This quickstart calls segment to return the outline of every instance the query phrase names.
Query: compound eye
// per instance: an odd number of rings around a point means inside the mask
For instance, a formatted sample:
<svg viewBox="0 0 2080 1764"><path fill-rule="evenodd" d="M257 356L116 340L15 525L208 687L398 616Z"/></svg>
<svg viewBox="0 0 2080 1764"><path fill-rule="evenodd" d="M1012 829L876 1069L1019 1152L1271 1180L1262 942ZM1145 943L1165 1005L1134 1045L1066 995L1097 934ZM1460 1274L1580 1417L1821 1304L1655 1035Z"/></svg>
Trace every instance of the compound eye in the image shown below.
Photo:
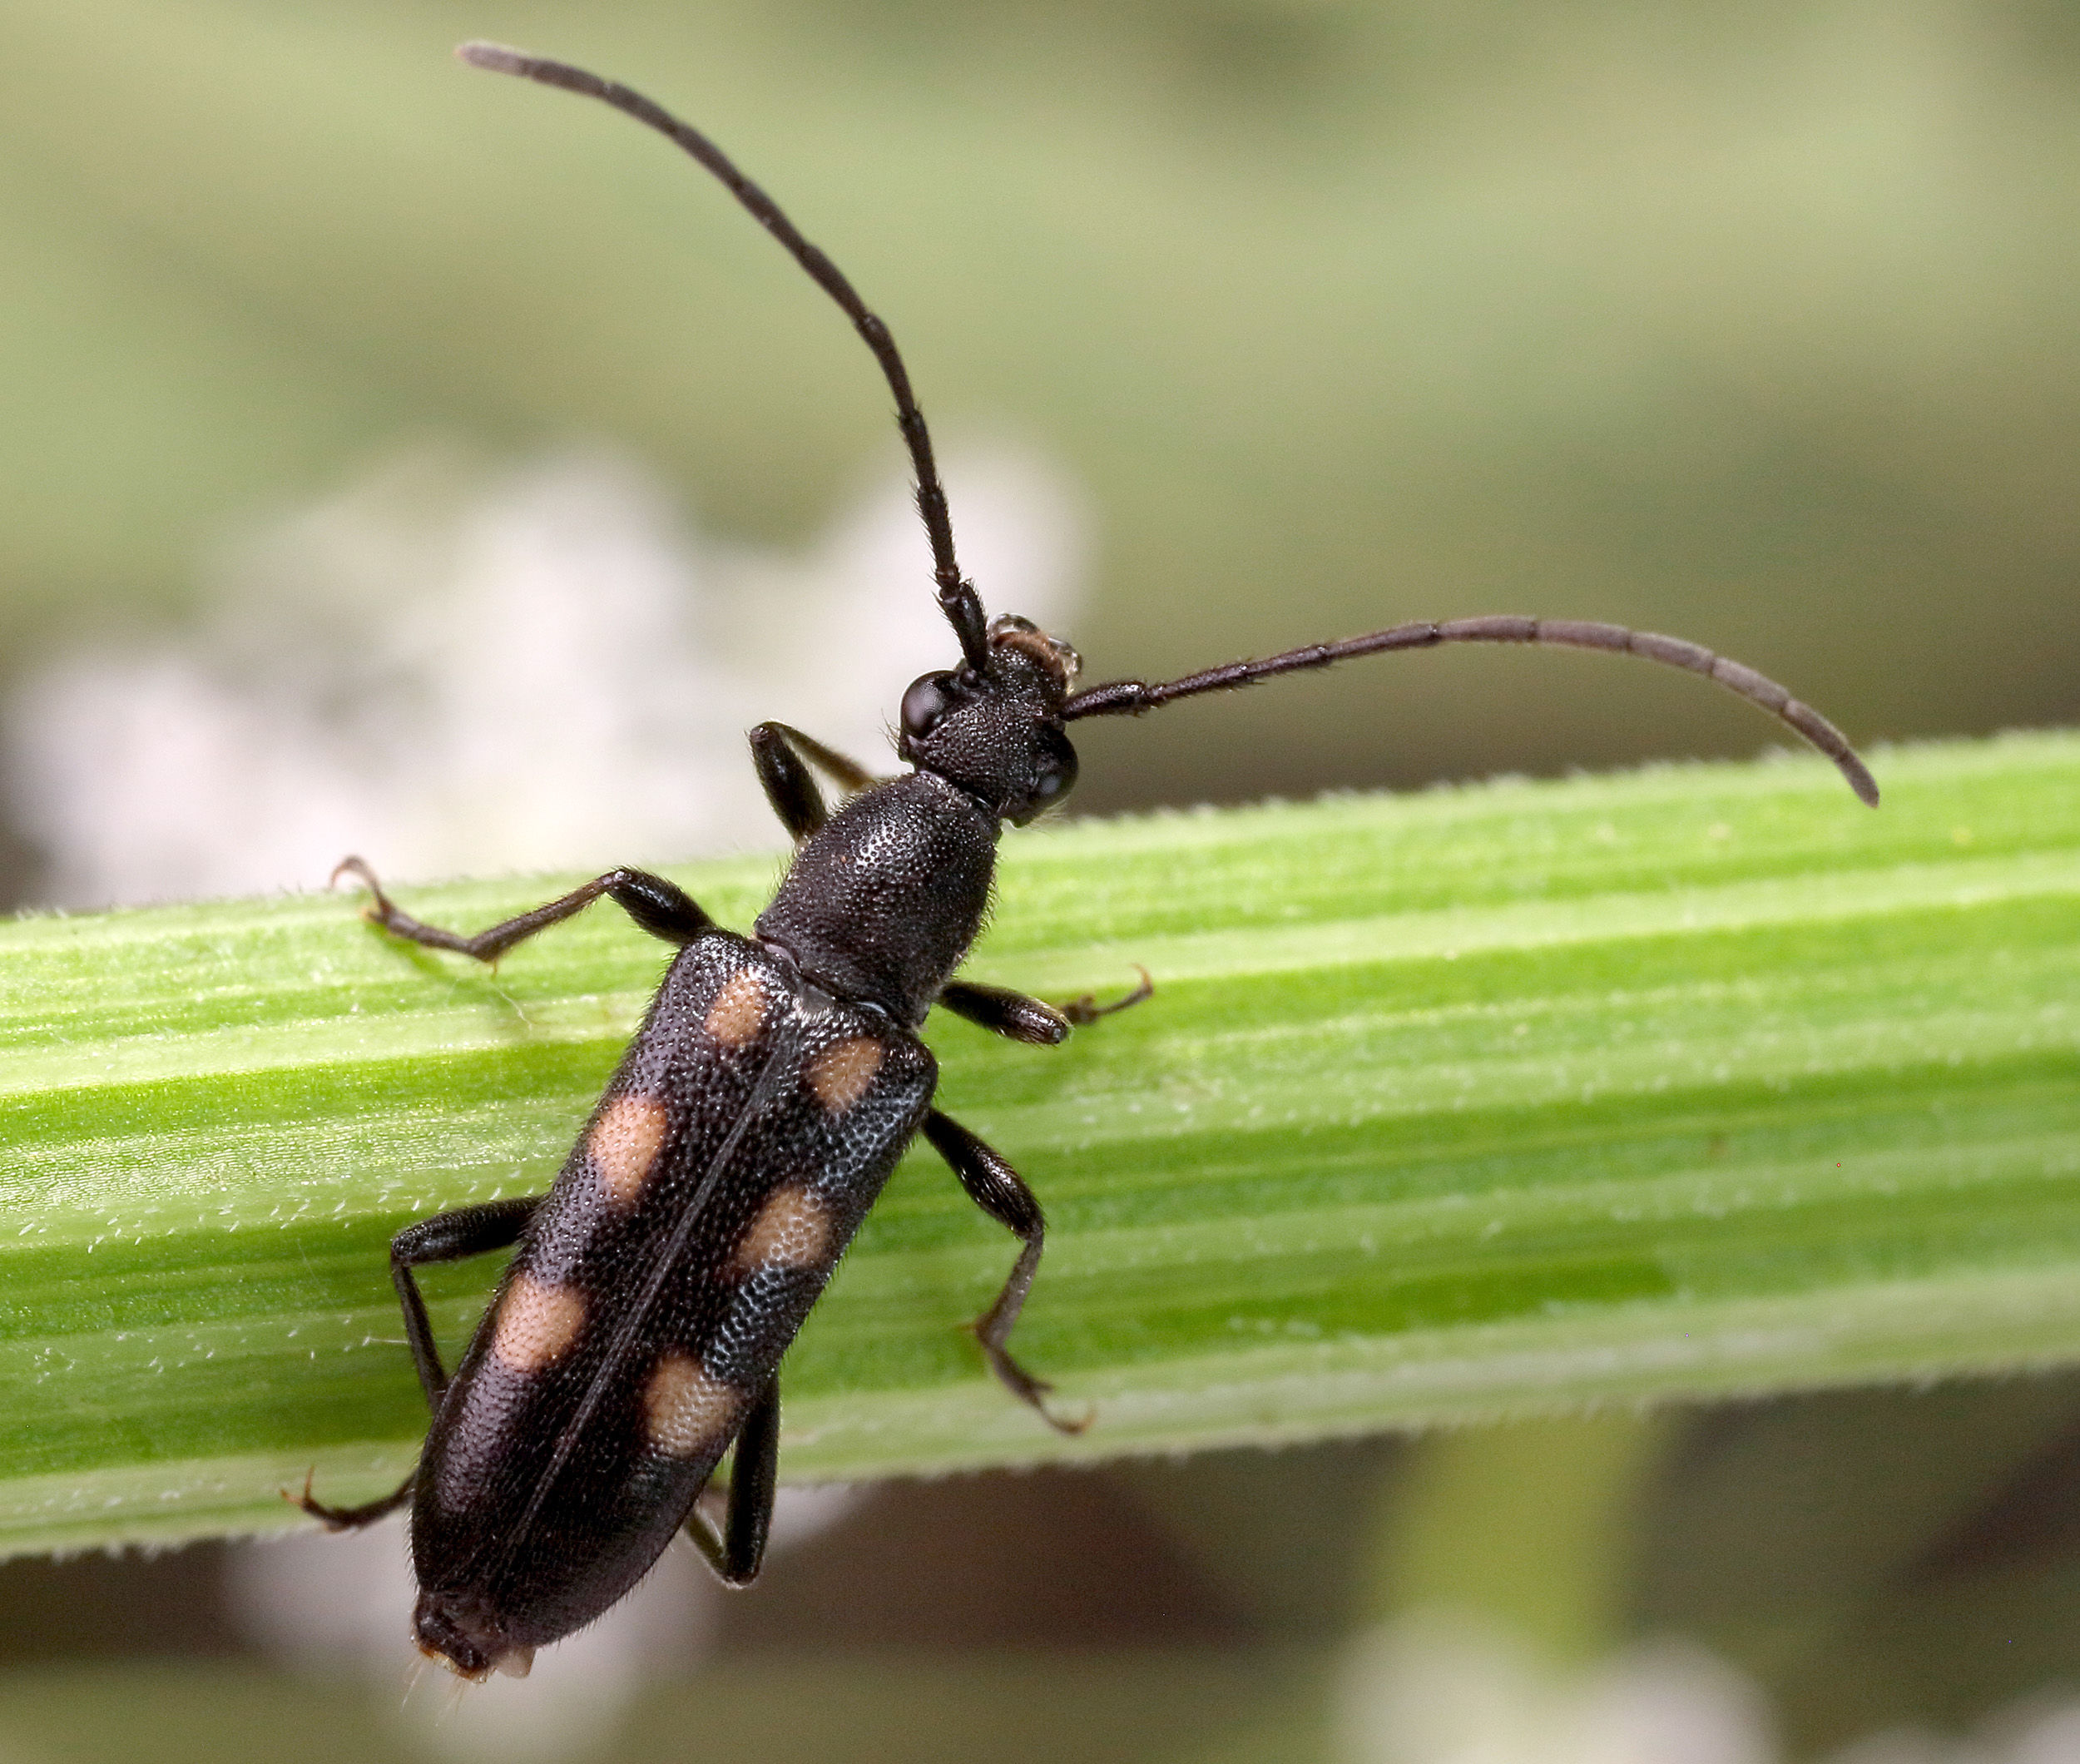
<svg viewBox="0 0 2080 1764"><path fill-rule="evenodd" d="M920 676L908 687L901 701L900 716L904 736L912 740L924 739L955 701L950 674L941 672Z"/></svg>
<svg viewBox="0 0 2080 1764"><path fill-rule="evenodd" d="M1076 785L1078 771L1077 758L1072 749L1044 756L1033 781L1032 797L1037 806L1044 807L1067 794Z"/></svg>

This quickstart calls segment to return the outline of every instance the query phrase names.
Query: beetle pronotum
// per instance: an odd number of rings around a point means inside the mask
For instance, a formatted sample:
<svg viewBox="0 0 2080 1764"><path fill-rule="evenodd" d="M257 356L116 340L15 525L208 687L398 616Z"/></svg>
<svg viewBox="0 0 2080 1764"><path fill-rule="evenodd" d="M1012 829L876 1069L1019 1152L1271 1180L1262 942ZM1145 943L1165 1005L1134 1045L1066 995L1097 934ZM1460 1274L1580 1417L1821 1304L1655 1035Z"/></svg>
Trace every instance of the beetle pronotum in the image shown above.
<svg viewBox="0 0 2080 1764"><path fill-rule="evenodd" d="M1023 825L1067 795L1078 766L1065 726L1086 716L1142 714L1182 699L1389 651L1468 642L1543 643L1622 652L1705 675L1780 718L1832 760L1861 799L1875 805L1877 785L1838 730L1770 680L1691 642L1602 623L1493 616L1405 625L1152 683L1130 678L1078 689L1076 652L1019 617L990 617L959 567L928 430L891 334L834 264L706 138L634 91L567 65L478 42L457 52L467 63L595 97L666 136L717 177L845 312L876 357L892 390L958 663L914 681L902 696L897 753L913 770L884 780L784 724L761 724L749 738L761 785L798 850L750 938L721 929L674 884L635 870L613 870L558 899L472 936L426 925L399 911L360 859L341 864L372 892L371 919L391 934L489 961L605 895L677 950L650 1011L548 1195L467 1207L413 1225L392 1244L391 1270L433 1420L414 1474L389 1497L354 1509L300 1502L334 1528L360 1526L410 1503L418 1645L467 1677L526 1670L534 1649L589 1623L630 1590L683 1524L726 1583L745 1586L758 1574L775 1489L779 1360L904 1150L920 1130L977 1203L1021 1240L1014 1268L973 1331L994 1375L1051 1425L1071 1432L1008 1345L1040 1259L1044 1224L1038 1202L1003 1157L933 1105L937 1068L917 1031L935 1003L1013 1039L1042 1045L1150 993L1063 1008L953 977L983 923L1003 824ZM413 1269L518 1244L510 1268L455 1374L444 1373ZM732 1446L727 1505L719 1529L695 1504ZM848 796L828 809L817 772Z"/></svg>

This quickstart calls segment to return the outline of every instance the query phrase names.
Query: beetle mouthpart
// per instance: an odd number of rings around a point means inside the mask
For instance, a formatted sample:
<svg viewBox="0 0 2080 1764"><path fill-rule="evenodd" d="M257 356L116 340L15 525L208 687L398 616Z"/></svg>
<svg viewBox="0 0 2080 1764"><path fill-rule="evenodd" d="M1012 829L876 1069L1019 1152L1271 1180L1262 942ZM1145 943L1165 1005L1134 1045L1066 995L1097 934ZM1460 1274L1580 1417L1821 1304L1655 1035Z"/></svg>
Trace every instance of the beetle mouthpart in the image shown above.
<svg viewBox="0 0 2080 1764"><path fill-rule="evenodd" d="M522 1679L528 1677L537 1652L533 1647L515 1647L493 1661L491 1668L493 1672L516 1679Z"/></svg>
<svg viewBox="0 0 2080 1764"><path fill-rule="evenodd" d="M1014 614L1002 614L992 621L988 631L992 645L1015 647L1032 658L1056 678L1065 690L1072 687L1082 667L1081 657L1070 645L1042 630L1030 620Z"/></svg>

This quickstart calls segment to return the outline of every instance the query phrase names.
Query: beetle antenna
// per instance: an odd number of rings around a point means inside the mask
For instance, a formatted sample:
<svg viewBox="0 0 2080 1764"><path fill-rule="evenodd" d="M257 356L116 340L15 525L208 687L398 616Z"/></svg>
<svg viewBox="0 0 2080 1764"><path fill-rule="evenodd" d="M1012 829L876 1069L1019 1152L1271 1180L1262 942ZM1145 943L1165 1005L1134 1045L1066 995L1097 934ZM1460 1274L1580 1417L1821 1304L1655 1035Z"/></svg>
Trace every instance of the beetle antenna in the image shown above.
<svg viewBox="0 0 2080 1764"><path fill-rule="evenodd" d="M1705 676L1779 718L1834 762L1860 800L1874 808L1880 796L1876 782L1842 733L1828 720L1761 673L1686 640L1597 622L1547 620L1508 616L1486 616L1440 622L1413 622L1351 638L1293 650L1261 659L1243 659L1161 684L1128 679L1097 685L1069 696L1062 714L1065 721L1094 716L1142 714L1186 696L1244 687L1280 675L1312 669L1371 654L1465 642L1545 644L1625 653Z"/></svg>
<svg viewBox="0 0 2080 1764"><path fill-rule="evenodd" d="M968 668L982 672L988 657L986 612L975 587L963 577L957 562L947 500L938 475L929 434L897 345L885 323L868 307L845 275L822 250L804 236L775 202L745 176L711 140L633 89L573 66L484 42L468 42L456 49L457 58L473 67L518 77L599 100L671 139L721 182L845 312L878 360L894 396L898 424L911 456L916 477L915 502L933 549L937 600L958 638Z"/></svg>

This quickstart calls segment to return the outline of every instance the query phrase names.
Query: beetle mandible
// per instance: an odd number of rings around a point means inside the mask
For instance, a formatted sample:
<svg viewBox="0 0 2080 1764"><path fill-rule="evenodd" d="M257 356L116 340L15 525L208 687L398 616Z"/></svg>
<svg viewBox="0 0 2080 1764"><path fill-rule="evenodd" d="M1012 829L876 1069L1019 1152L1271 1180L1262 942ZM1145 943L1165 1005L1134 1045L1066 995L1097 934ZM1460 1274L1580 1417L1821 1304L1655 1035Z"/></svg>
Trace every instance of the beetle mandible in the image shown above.
<svg viewBox="0 0 2080 1764"><path fill-rule="evenodd" d="M674 884L636 870L617 869L545 905L470 937L420 923L399 909L359 858L341 864L371 891L370 919L393 935L488 961L606 896L677 951L644 1022L547 1196L468 1207L409 1226L392 1243L391 1271L433 1420L415 1471L391 1496L355 1509L298 1502L335 1529L362 1526L410 1503L418 1646L467 1678L526 1671L536 1648L575 1632L622 1598L684 1525L725 1583L743 1587L758 1574L776 1488L779 1360L904 1151L920 1130L978 1205L1021 1240L1014 1268L973 1331L994 1375L1055 1428L1073 1432L1007 1346L1042 1250L1042 1207L1008 1161L933 1105L937 1068L917 1031L934 1003L1013 1040L1051 1046L1081 1023L1150 996L1150 983L1109 1006L1083 999L1065 1008L953 977L983 921L1002 824L1024 825L1068 795L1078 768L1065 725L1086 716L1139 715L1182 699L1373 654L1465 642L1551 644L1627 653L1705 675L1774 714L1832 760L1864 802L1876 805L1877 785L1840 731L1770 680L1689 642L1597 622L1492 616L1399 627L1151 683L1132 678L1078 688L1076 652L1019 617L990 617L960 567L927 428L892 335L838 268L708 139L634 91L573 67L491 44L464 44L462 61L598 99L666 136L719 179L853 320L889 383L934 557L937 598L961 652L957 666L915 680L902 696L897 753L913 770L884 780L784 724L763 723L749 737L760 785L798 850L750 938L721 929ZM452 1379L444 1372L413 1269L518 1245L498 1291ZM733 1445L726 1506L717 1527L696 1503ZM816 772L848 795L829 810Z"/></svg>

